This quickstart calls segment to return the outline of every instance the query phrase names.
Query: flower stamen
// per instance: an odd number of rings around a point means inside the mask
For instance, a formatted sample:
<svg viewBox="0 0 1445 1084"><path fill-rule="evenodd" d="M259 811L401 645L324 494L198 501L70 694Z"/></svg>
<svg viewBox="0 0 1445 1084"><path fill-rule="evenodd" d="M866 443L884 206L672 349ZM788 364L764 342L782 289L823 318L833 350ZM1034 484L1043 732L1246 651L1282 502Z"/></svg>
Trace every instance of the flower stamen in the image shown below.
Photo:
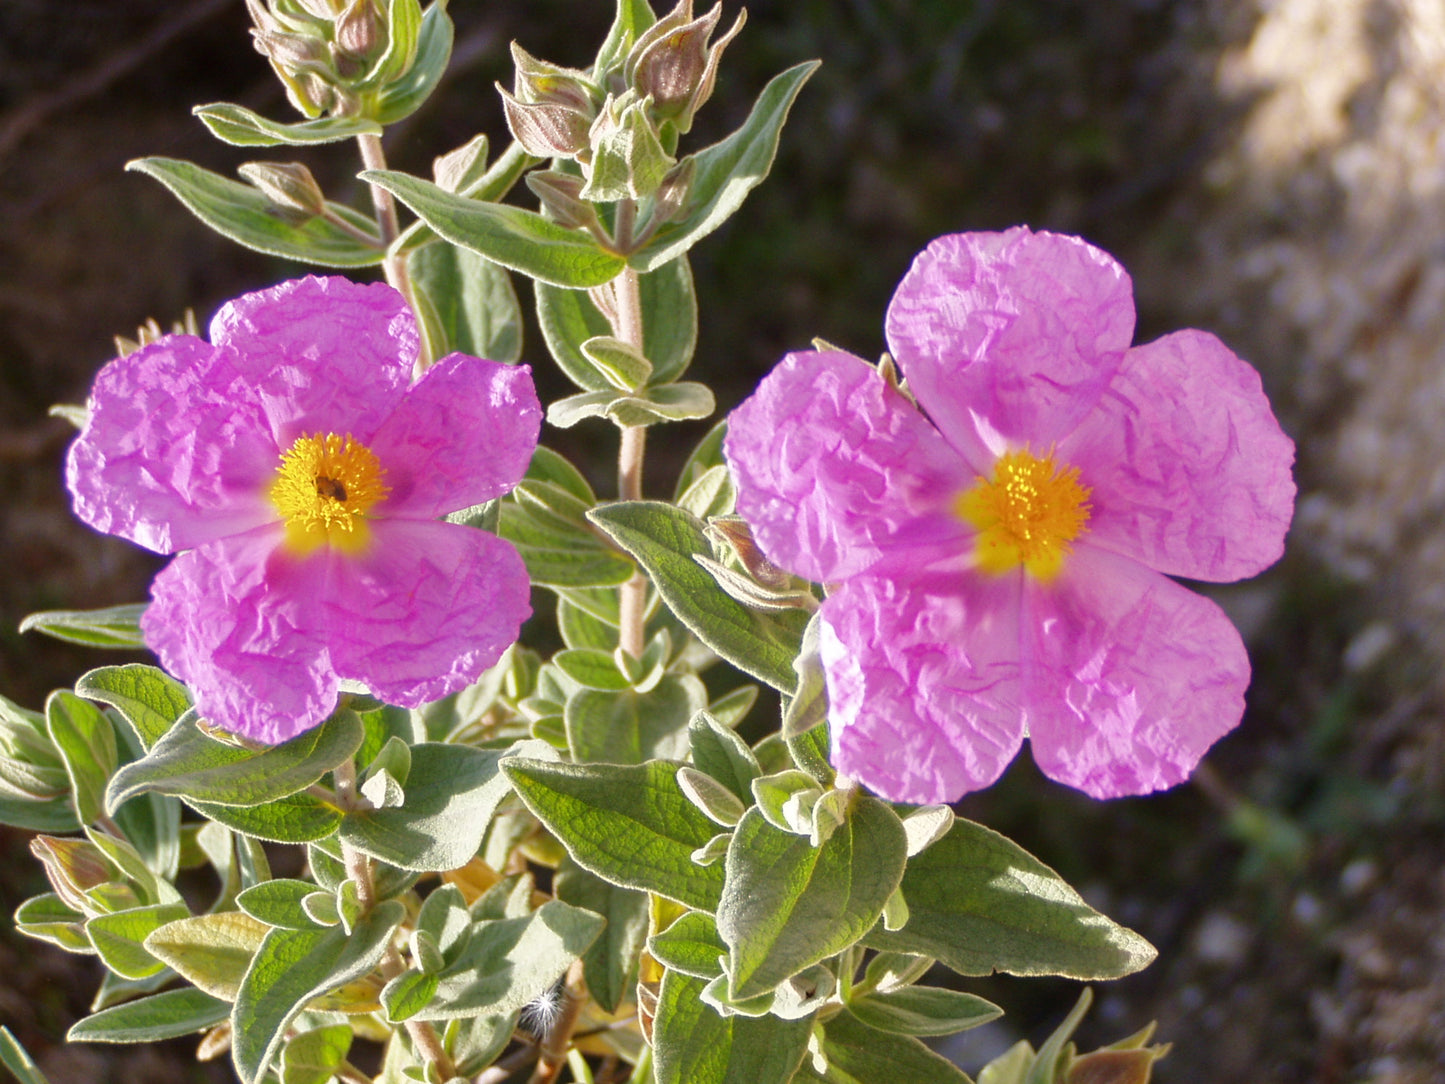
<svg viewBox="0 0 1445 1084"><path fill-rule="evenodd" d="M995 463L992 479L980 477L955 499L954 511L979 530L975 552L978 569L998 575L1022 566L1034 577L1046 583L1057 577L1071 549L1071 543L1086 530L1092 508L1088 501L1092 489L1079 483L1079 468L1056 465L1051 451L1040 459L1026 448L1004 454Z"/></svg>
<svg viewBox="0 0 1445 1084"><path fill-rule="evenodd" d="M350 435L316 434L300 436L283 455L268 495L286 523L287 543L293 551L304 554L326 544L353 553L364 549L370 539L365 517L368 511L391 492L384 481L385 471L375 453Z"/></svg>

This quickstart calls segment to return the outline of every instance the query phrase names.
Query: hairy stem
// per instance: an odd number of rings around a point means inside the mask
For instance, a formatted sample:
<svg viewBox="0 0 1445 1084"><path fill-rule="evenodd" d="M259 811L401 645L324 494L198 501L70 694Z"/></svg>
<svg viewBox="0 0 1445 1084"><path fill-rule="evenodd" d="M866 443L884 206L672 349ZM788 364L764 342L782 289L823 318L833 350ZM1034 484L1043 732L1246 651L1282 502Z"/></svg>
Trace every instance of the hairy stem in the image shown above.
<svg viewBox="0 0 1445 1084"><path fill-rule="evenodd" d="M627 268L613 282L614 311L614 335L642 352L644 335L639 276L633 268ZM620 589L620 624L619 643L623 650L634 657L640 657L643 652L647 585L647 578L638 570ZM618 464L618 497L626 501L641 500L643 495L643 472L646 443L646 426L623 426L621 430Z"/></svg>
<svg viewBox="0 0 1445 1084"><path fill-rule="evenodd" d="M383 246L389 249L400 233L397 205L391 193L377 185L369 185L376 216L379 236ZM388 251L382 263L387 282L406 298L414 313L419 311L415 299L404 256ZM380 137L373 133L356 136L364 167L369 170L387 170L387 164ZM421 338L416 366L417 376L432 363L424 334Z"/></svg>

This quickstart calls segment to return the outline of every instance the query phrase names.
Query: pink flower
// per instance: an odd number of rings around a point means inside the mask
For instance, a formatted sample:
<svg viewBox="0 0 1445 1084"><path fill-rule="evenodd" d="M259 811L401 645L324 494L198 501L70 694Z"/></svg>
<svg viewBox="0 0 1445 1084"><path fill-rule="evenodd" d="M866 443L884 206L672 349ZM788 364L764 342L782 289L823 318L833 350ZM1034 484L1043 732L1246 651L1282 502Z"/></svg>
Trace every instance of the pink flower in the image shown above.
<svg viewBox="0 0 1445 1084"><path fill-rule="evenodd" d="M772 562L831 587L821 611L821 652L830 704L834 765L893 801L948 802L996 780L1027 736L1044 773L1099 798L1144 793L1178 784L1242 715L1250 664L1238 633L1216 604L1176 584L1169 576L1220 582L1252 576L1280 557L1293 506L1292 442L1279 430L1255 372L1212 335L1191 329L1134 348L1131 280L1113 258L1078 239L1018 229L940 237L918 257L892 299L887 320L888 342L919 408L862 360L837 351L791 353L731 417L725 451L738 485L738 508Z"/></svg>
<svg viewBox="0 0 1445 1084"><path fill-rule="evenodd" d="M223 306L211 325L211 341L175 334L105 366L93 386L88 423L69 452L67 475L77 515L90 525L176 557L156 578L141 629L163 664L191 687L200 715L226 730L274 744L320 723L334 709L341 681L360 683L386 702L413 707L468 685L512 643L530 612L528 575L513 546L489 533L439 520L438 516L500 496L521 478L535 447L542 417L529 371L453 353L410 384L418 343L416 324L399 293L387 286L311 277L243 296Z"/></svg>

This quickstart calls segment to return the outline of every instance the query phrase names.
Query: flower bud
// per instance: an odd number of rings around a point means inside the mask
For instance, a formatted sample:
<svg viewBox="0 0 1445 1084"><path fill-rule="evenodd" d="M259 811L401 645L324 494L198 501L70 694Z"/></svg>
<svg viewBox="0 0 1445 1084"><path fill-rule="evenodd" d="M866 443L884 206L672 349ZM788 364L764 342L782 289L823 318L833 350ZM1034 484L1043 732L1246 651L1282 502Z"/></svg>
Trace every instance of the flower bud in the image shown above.
<svg viewBox="0 0 1445 1084"><path fill-rule="evenodd" d="M299 34L259 29L253 29L252 33L257 50L267 57L278 69L294 75L299 73L326 74L331 71L331 55L324 42L316 38Z"/></svg>
<svg viewBox="0 0 1445 1084"><path fill-rule="evenodd" d="M386 48L387 40L387 15L374 0L353 0L336 19L334 26L334 41L342 54L358 60L371 60Z"/></svg>
<svg viewBox="0 0 1445 1084"><path fill-rule="evenodd" d="M584 183L582 178L555 170L535 170L527 173L524 178L527 185L538 198L553 220L567 228L590 228L599 224L595 206L579 197Z"/></svg>
<svg viewBox="0 0 1445 1084"><path fill-rule="evenodd" d="M512 42L511 50L516 72L514 91L517 98L526 104L544 103L564 106L586 114L591 118L595 116L602 97L600 89L580 70L564 68L531 56L518 43Z"/></svg>
<svg viewBox="0 0 1445 1084"><path fill-rule="evenodd" d="M325 197L314 177L306 166L300 163L250 162L239 167L238 173L265 194L269 200L291 220L298 224L321 214L325 209Z"/></svg>
<svg viewBox="0 0 1445 1084"><path fill-rule="evenodd" d="M497 83L497 89L503 99L505 118L515 139L531 155L543 158L562 157L571 159L589 146L588 134L592 121L588 114L562 104L521 101Z"/></svg>
<svg viewBox="0 0 1445 1084"><path fill-rule="evenodd" d="M77 911L91 913L94 909L84 893L91 889L109 882L113 875L111 865L99 848L87 840L39 835L32 840L30 846L31 852L41 863L48 879L57 896L68 906Z"/></svg>
<svg viewBox="0 0 1445 1084"><path fill-rule="evenodd" d="M479 134L462 146L433 160L433 177L437 185L447 191L456 194L463 194L485 176L489 145L487 137Z"/></svg>
<svg viewBox="0 0 1445 1084"><path fill-rule="evenodd" d="M669 170L676 164L664 147L650 117L652 102L650 98L637 99L631 91L618 98L609 98L590 131L591 160L588 164L588 183L580 195L593 203L646 198L657 192Z"/></svg>
<svg viewBox="0 0 1445 1084"><path fill-rule="evenodd" d="M726 35L709 49L708 41L721 19L721 4L716 4L706 15L691 19L691 0L683 0L674 11L659 21L638 39L624 67L624 77L628 86L640 96L653 96L655 117L660 120L672 120L680 132L689 131L695 111L711 96L722 51L744 25L746 12L742 11Z"/></svg>

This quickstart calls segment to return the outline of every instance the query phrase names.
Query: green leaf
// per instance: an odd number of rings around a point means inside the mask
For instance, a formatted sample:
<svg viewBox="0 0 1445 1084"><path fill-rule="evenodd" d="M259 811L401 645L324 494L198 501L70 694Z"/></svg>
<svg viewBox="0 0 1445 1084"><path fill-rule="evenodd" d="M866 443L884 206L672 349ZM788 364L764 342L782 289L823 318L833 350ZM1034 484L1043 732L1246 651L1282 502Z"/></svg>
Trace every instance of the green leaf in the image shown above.
<svg viewBox="0 0 1445 1084"><path fill-rule="evenodd" d="M653 579L662 597L674 614L713 651L746 672L788 694L797 683L792 661L797 656L808 615L801 611L764 612L745 607L721 590L714 579L692 558L697 555L711 556L712 550L699 521L688 513L663 502L641 501L606 504L590 511L589 518L639 561Z"/></svg>
<svg viewBox="0 0 1445 1084"><path fill-rule="evenodd" d="M73 1025L65 1037L72 1042L153 1043L206 1030L224 1021L230 1015L230 1004L192 987L155 994L99 1011Z"/></svg>
<svg viewBox="0 0 1445 1084"><path fill-rule="evenodd" d="M555 654L551 660L554 665L575 682L587 689L617 691L630 688L630 683L625 675L620 672L610 650L569 648Z"/></svg>
<svg viewBox="0 0 1445 1084"><path fill-rule="evenodd" d="M706 773L725 786L744 803L752 802L752 781L762 774L758 760L749 746L734 731L718 722L710 712L700 712L689 722L689 738L693 764L697 769Z"/></svg>
<svg viewBox="0 0 1445 1084"><path fill-rule="evenodd" d="M312 929L316 924L303 909L303 899L317 891L317 885L309 881L281 878L255 884L238 894L235 902L242 911L268 926L292 929Z"/></svg>
<svg viewBox="0 0 1445 1084"><path fill-rule="evenodd" d="M1001 1016L1003 1010L989 1001L971 994L936 987L906 986L899 989L882 992L875 991L850 1002L848 1008L860 1021L874 1028L896 1034L918 1036L937 1036L948 1035L984 1024Z"/></svg>
<svg viewBox="0 0 1445 1084"><path fill-rule="evenodd" d="M171 967L193 985L211 996L230 1002L235 1000L241 979L270 929L266 925L237 910L184 918L160 927L146 937L144 944L147 951Z"/></svg>
<svg viewBox="0 0 1445 1084"><path fill-rule="evenodd" d="M69 906L56 893L45 893L25 900L17 908L14 914L15 929L26 936L50 942L67 951L82 954L93 954L95 950L89 939L84 926L85 916Z"/></svg>
<svg viewBox="0 0 1445 1084"><path fill-rule="evenodd" d="M412 285L425 298L436 321L423 320L435 359L455 351L508 364L518 361L522 350L521 314L518 300L508 273L496 264L470 250L439 242L413 251L407 259Z"/></svg>
<svg viewBox="0 0 1445 1084"><path fill-rule="evenodd" d="M587 949L605 926L600 916L552 899L528 916L478 922L458 961L442 972L436 993L430 1005L415 1016L424 1020L452 1019L484 1015L503 1015L516 1011L548 990Z"/></svg>
<svg viewBox="0 0 1445 1084"><path fill-rule="evenodd" d="M876 927L865 940L870 947L934 957L961 975L986 975L996 970L1023 976L1058 975L1081 980L1113 979L1143 969L1157 953L1141 936L1116 924L1087 905L1058 874L1006 838L978 824L959 818L945 836L910 860L901 884L911 913L906 927L894 933Z"/></svg>
<svg viewBox="0 0 1445 1084"><path fill-rule="evenodd" d="M8 1028L0 1027L0 1063L14 1075L19 1084L49 1084L46 1078L25 1049L15 1038Z"/></svg>
<svg viewBox="0 0 1445 1084"><path fill-rule="evenodd" d="M28 831L49 834L60 834L77 831L81 825L67 795L47 800L15 798L0 793L0 823Z"/></svg>
<svg viewBox="0 0 1445 1084"><path fill-rule="evenodd" d="M327 117L289 124L271 121L242 106L229 103L212 103L194 107L193 112L217 138L231 145L244 147L305 146L346 140L362 134L381 135L383 130L377 122L361 117Z"/></svg>
<svg viewBox="0 0 1445 1084"><path fill-rule="evenodd" d="M767 176L777 150L781 129L796 96L819 63L811 60L780 73L765 87L744 124L728 138L696 154L696 175L689 194L687 214L660 227L649 241L631 259L632 266L645 272L677 258L723 223L739 207L748 193Z"/></svg>
<svg viewBox="0 0 1445 1084"><path fill-rule="evenodd" d="M690 718L707 704L706 688L696 675L665 675L653 688L645 692L634 689L612 691L584 688L568 698L564 716L569 746L575 761L636 765L650 759L681 759L687 751L687 728Z"/></svg>
<svg viewBox="0 0 1445 1084"><path fill-rule="evenodd" d="M338 808L306 793L296 793L255 807L229 806L186 799L187 804L207 818L244 835L272 842L299 844L313 842L330 836L341 825L342 813Z"/></svg>
<svg viewBox="0 0 1445 1084"><path fill-rule="evenodd" d="M643 321L643 353L653 368L649 384L655 386L668 384L686 371L695 350L698 324L696 294L688 261L684 258L664 264L638 278ZM582 389L601 391L613 386L581 349L585 341L613 335L612 326L585 290L568 289L538 282L535 291L539 325L549 350L565 374Z"/></svg>
<svg viewBox="0 0 1445 1084"><path fill-rule="evenodd" d="M656 1084L785 1084L792 1079L805 1054L812 1025L810 1018L786 1021L770 1015L722 1017L700 998L706 982L699 978L667 970L662 980L654 1026L654 1072Z"/></svg>
<svg viewBox="0 0 1445 1084"><path fill-rule="evenodd" d="M60 640L94 647L136 649L145 647L139 627L139 620L147 605L143 603L122 605L101 609L82 611L57 610L32 613L23 619L19 627L20 632L37 631Z"/></svg>
<svg viewBox="0 0 1445 1084"><path fill-rule="evenodd" d="M564 902L602 916L606 921L605 928L583 957L587 990L604 1012L612 1013L631 992L637 977L639 953L647 937L649 917L649 900L646 894L611 884L580 867L569 859L560 866L554 882L555 896Z"/></svg>
<svg viewBox="0 0 1445 1084"><path fill-rule="evenodd" d="M447 0L434 0L422 17L414 58L409 69L399 78L390 79L378 98L372 112L381 125L391 125L410 115L425 102L439 83L449 65L454 39L454 26L446 11Z"/></svg>
<svg viewBox="0 0 1445 1084"><path fill-rule="evenodd" d="M110 705L128 722L145 749L149 750L176 722L191 705L191 697L183 686L157 668L140 663L118 666L108 666L89 671L76 682L75 691L78 695Z"/></svg>
<svg viewBox="0 0 1445 1084"><path fill-rule="evenodd" d="M525 804L560 840L577 863L611 883L662 895L692 907L713 911L722 894L723 872L720 866L699 867L690 860L692 852L710 841L716 826L685 797L675 780L676 766L659 761L630 766L561 764L510 757L501 765Z"/></svg>
<svg viewBox="0 0 1445 1084"><path fill-rule="evenodd" d="M646 0L618 0L615 18L598 56L592 73L595 82L601 83L606 74L621 65L640 36L656 22L656 17Z"/></svg>
<svg viewBox="0 0 1445 1084"><path fill-rule="evenodd" d="M303 733L285 743L259 752L213 739L197 726L193 712L181 718L152 748L144 759L125 766L113 776L107 795L108 808L113 809L132 796L146 792L171 794L213 805L257 806L292 795L318 781L324 774L352 757L364 738L364 727L354 711L342 708L320 726Z"/></svg>
<svg viewBox="0 0 1445 1084"><path fill-rule="evenodd" d="M807 838L773 828L756 808L749 810L735 832L727 856L727 882L718 914L718 931L729 947L730 999L743 1000L766 993L790 976L852 945L876 923L884 906L903 876L907 841L900 821L885 803L860 794L849 809L844 823L819 847L812 846Z"/></svg>
<svg viewBox="0 0 1445 1084"><path fill-rule="evenodd" d="M302 1032L287 1042L282 1054L281 1084L329 1084L335 1077L335 1072L345 1060L353 1040L353 1027L344 1023L320 1027Z"/></svg>
<svg viewBox="0 0 1445 1084"><path fill-rule="evenodd" d="M918 1038L890 1033L868 1026L846 1009L827 1022L822 1048L828 1065L826 1080L835 1084L874 1084L880 1080L891 1084L970 1084L968 1077L948 1060L930 1050Z"/></svg>
<svg viewBox="0 0 1445 1084"><path fill-rule="evenodd" d="M179 868L181 843L180 839L181 803L171 796L149 794L124 804L117 811L115 819L123 834L135 846L146 866L162 879L173 880ZM143 756L144 752L139 740L128 726L113 727L122 747L122 763L129 763Z"/></svg>
<svg viewBox="0 0 1445 1084"><path fill-rule="evenodd" d="M450 870L464 865L474 856L498 803L508 790L507 778L498 771L498 761L511 750L486 750L449 744L423 743L412 747L412 765L401 807L350 812L342 822L340 839L362 852L403 869L417 871Z"/></svg>
<svg viewBox="0 0 1445 1084"><path fill-rule="evenodd" d="M104 811L104 795L107 783L119 764L115 732L109 719L90 703L65 690L56 690L47 700L46 711L49 733L65 764L71 783L72 793L79 819L86 824L94 823Z"/></svg>
<svg viewBox="0 0 1445 1084"><path fill-rule="evenodd" d="M398 1023L411 1019L428 1006L434 998L440 983L440 974L409 970L389 980L381 992L380 999L388 1021Z"/></svg>
<svg viewBox="0 0 1445 1084"><path fill-rule="evenodd" d="M718 933L713 915L698 911L689 911L681 916L664 930L652 936L648 941L648 952L669 969L706 980L711 980L723 974L722 961L727 957L728 949Z"/></svg>
<svg viewBox="0 0 1445 1084"><path fill-rule="evenodd" d="M626 265L624 258L601 247L588 233L563 227L539 214L509 205L483 202L454 195L432 183L402 172L367 170L360 177L388 191L408 206L441 237L531 278L569 288L587 288L611 281Z"/></svg>
<svg viewBox="0 0 1445 1084"><path fill-rule="evenodd" d="M232 1013L232 1052L237 1074L245 1084L255 1084L272 1061L285 1037L286 1028L312 999L336 989L371 972L380 962L396 926L406 917L406 908L400 901L386 899L359 920L349 935L340 926L319 930L273 929L267 933L240 983Z"/></svg>
<svg viewBox="0 0 1445 1084"><path fill-rule="evenodd" d="M161 903L93 917L86 924L86 932L102 960L110 970L126 979L142 979L160 973L166 966L144 947L145 938L165 924L188 917L189 911L182 903Z"/></svg>
<svg viewBox="0 0 1445 1084"><path fill-rule="evenodd" d="M583 392L554 402L548 408L547 421L558 428L568 428L589 417L607 417L620 427L647 426L664 422L701 419L710 416L717 407L711 391L706 386L693 382L681 382L630 393L622 393L613 388L602 391Z"/></svg>
<svg viewBox="0 0 1445 1084"><path fill-rule="evenodd" d="M278 216L268 198L255 187L228 179L183 160L153 157L128 162L126 169L147 174L166 186L188 209L211 228L242 245L271 255L330 267L355 268L378 265L385 255L379 243L374 247L319 216L296 226ZM364 216L340 204L328 203L329 211L369 235L374 225Z"/></svg>
<svg viewBox="0 0 1445 1084"><path fill-rule="evenodd" d="M522 506L511 499L502 502L498 534L515 546L526 564L529 575L535 584L557 588L586 588L618 585L631 578L635 570L631 561L589 530L545 517L534 508Z"/></svg>

